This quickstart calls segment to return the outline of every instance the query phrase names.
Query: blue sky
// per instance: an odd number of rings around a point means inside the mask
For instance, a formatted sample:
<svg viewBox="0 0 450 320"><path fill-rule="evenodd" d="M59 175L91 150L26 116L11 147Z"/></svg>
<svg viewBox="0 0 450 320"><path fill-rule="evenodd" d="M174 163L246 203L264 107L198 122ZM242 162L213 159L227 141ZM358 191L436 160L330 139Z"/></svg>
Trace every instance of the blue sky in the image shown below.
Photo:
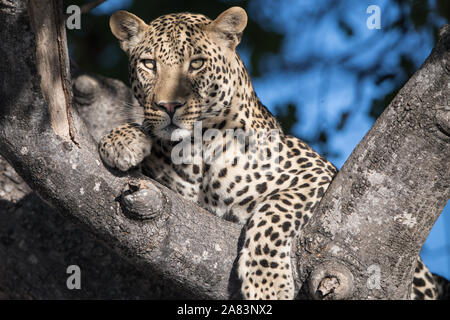
<svg viewBox="0 0 450 320"><path fill-rule="evenodd" d="M389 70L398 65L398 60L404 52L411 56L416 65L420 66L429 54L433 45L433 40L429 33L423 32L410 33L406 36L394 31L387 32L382 28L397 18L399 11L389 0L348 0L337 2L322 0L311 1L293 0L274 1L270 0L252 0L248 12L251 17L263 22L264 27L286 33L286 40L283 46L281 58L288 63L293 63L305 57L316 57L311 63L311 67L300 72L288 71L280 72L278 68L280 56L268 56L265 63L267 67L263 77L253 80L256 91L263 103L273 112L276 105L294 102L303 107L298 109L300 120L294 128L295 135L306 138L317 132L317 128L334 128L338 122L341 113L347 110L351 111L351 115L343 131L329 130L330 140L334 150L340 152L336 155L329 158L339 169L362 138L372 126L374 120L367 115L372 99L387 93L392 87L392 82L386 81L376 86L374 77L366 77L359 85L360 91L356 90L358 81L354 74L333 60L337 56L358 50L362 53L357 55L349 62L355 66L369 64L383 54L384 58L380 71ZM432 271L450 278L450 205L447 205L431 232L422 250L421 256ZM109 0L94 10L94 14L110 14L116 10L128 8L133 0ZM369 16L366 12L367 7L373 4L380 5L382 29L369 30L366 26L366 20ZM337 13L353 29L353 36L349 37L342 33L338 25ZM247 62L251 53L246 47L239 48L243 61ZM326 8L319 21L311 19L317 11ZM437 25L441 25L446 22L434 16ZM234 1L226 1L232 5ZM313 63L320 60L320 64Z"/></svg>

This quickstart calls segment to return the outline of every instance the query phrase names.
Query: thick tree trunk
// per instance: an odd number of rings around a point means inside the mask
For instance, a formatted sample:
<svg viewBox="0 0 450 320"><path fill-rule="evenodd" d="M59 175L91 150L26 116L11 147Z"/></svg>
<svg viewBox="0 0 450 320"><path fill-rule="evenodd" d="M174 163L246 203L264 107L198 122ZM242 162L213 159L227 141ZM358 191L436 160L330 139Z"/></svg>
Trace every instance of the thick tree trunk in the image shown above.
<svg viewBox="0 0 450 320"><path fill-rule="evenodd" d="M171 290L155 290L154 296L171 296L199 298L227 298L238 288L233 266L238 253L239 226L219 219L155 182L135 172L126 175L105 168L99 158L95 140L109 124L99 125L98 121L121 101L131 101L130 93L119 83L101 78L82 76L75 81L75 96L86 123L71 106L68 68L65 56L65 38L61 36L61 20L57 18L59 1L51 0L51 17L41 17L34 11L31 20L26 1L0 0L0 56L4 58L0 68L0 152L34 191L59 211L119 253L127 262L101 247L111 258L120 261L117 270L130 268L139 270L147 285ZM324 277L339 294L326 297L367 298L405 298L415 259L429 231L449 197L449 119L448 98L450 29L442 28L440 43L424 65L405 87L351 156L325 196L298 247L299 281L304 282L310 277L309 287L314 296ZM0 228L6 235L0 243L0 273L8 273L15 259L26 270L30 263L52 271L40 273L50 275L48 290L56 290L55 297L69 297L65 291L66 267L70 264L79 264L83 272L101 269L85 266L68 256L63 259L52 259L51 251L44 248L73 237L50 237L54 243L36 237L32 246L23 248L5 228ZM55 30L56 51L44 51L40 45L40 27L44 18ZM31 287L29 297L46 297L42 290L34 288L34 277L12 281L0 276L0 291L25 283ZM382 269L381 290L367 291L367 266L377 264ZM32 230L15 226L21 221L9 218L11 230L19 232L18 240ZM54 63L57 76L43 68L41 54ZM137 288L134 296L144 297L153 295L142 287ZM48 231L57 230L60 226L50 224ZM333 284L333 277L340 280L340 286ZM61 104L67 112L60 117ZM4 263L9 251L12 260ZM85 255L90 250L80 246ZM0 211L2 221L7 215ZM53 91L62 93L51 97ZM61 127L59 121L67 122Z"/></svg>

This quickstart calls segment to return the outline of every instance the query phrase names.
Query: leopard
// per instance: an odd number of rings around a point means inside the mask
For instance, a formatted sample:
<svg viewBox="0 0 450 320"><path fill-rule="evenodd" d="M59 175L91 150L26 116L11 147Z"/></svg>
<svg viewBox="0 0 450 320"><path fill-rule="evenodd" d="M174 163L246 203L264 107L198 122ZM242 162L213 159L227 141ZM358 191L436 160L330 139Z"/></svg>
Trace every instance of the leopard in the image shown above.
<svg viewBox="0 0 450 320"><path fill-rule="evenodd" d="M275 117L261 102L256 94L248 72L236 49L241 40L248 18L245 10L239 7L231 7L213 20L201 14L176 13L160 16L148 24L132 13L120 9L110 17L110 29L129 59L130 88L143 111L143 121L123 123L102 137L99 143L99 153L106 166L125 172L137 167L146 175L210 212L224 219L240 223L243 227L245 237L238 256L237 270L241 284L241 294L243 299L290 300L296 297L291 260L291 244L308 222L337 172L336 167L299 138L285 134ZM411 298L416 299L437 299L437 292L432 275L419 258Z"/></svg>

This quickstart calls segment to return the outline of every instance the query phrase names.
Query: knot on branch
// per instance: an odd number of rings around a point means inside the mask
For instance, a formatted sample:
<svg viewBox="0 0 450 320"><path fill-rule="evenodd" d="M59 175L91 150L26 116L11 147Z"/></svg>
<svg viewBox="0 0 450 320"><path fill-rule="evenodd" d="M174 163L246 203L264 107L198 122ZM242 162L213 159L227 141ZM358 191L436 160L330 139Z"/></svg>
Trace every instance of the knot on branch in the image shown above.
<svg viewBox="0 0 450 320"><path fill-rule="evenodd" d="M167 199L155 185L147 181L136 180L132 180L126 186L119 200L124 213L130 218L136 220L144 220L153 219L162 214L167 203Z"/></svg>
<svg viewBox="0 0 450 320"><path fill-rule="evenodd" d="M77 103L81 105L88 105L92 104L95 100L95 96L99 89L99 85L96 79L90 76L86 75L78 76L74 82L73 88L74 98Z"/></svg>
<svg viewBox="0 0 450 320"><path fill-rule="evenodd" d="M354 289L352 273L343 265L337 262L331 261L320 265L314 269L309 278L308 283L309 293L311 297L317 300L341 300L350 297Z"/></svg>

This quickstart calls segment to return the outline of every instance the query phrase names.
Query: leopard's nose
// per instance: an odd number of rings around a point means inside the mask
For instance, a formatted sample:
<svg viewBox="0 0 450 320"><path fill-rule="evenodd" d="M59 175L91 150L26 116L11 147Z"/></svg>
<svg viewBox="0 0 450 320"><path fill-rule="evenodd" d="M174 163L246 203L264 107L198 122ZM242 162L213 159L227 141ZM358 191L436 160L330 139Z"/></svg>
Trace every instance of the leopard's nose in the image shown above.
<svg viewBox="0 0 450 320"><path fill-rule="evenodd" d="M178 108L184 105L186 103L176 102L161 102L157 103L158 107L162 108L163 110L167 112L170 118L172 118Z"/></svg>

